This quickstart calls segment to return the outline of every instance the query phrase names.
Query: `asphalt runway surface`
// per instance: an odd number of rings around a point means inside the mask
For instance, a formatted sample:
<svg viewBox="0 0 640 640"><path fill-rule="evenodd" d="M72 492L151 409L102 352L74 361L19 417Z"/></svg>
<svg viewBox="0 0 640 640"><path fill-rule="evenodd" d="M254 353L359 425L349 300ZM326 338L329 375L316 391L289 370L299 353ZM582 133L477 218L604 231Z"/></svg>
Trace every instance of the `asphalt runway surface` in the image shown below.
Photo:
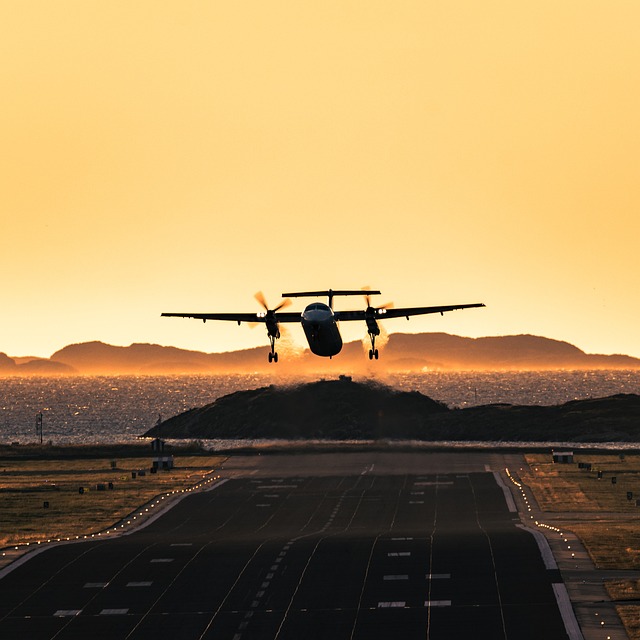
<svg viewBox="0 0 640 640"><path fill-rule="evenodd" d="M207 491L190 495L142 529L123 537L56 546L30 559L0 580L0 637L4 640L154 638L237 640L263 639L456 639L557 639L567 637L551 585L560 581L558 572L546 569L534 537L518 526L518 515L508 510L504 493L491 471L521 464L520 456L461 453L369 453L244 457L230 458L221 473L223 481Z"/></svg>

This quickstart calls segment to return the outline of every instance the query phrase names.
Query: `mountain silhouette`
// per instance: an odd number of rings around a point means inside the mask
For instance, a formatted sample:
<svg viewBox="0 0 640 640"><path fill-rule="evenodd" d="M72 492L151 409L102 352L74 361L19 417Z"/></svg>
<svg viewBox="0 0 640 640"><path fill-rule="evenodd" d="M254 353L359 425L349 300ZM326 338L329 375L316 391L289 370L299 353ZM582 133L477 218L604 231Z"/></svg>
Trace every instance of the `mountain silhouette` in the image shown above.
<svg viewBox="0 0 640 640"><path fill-rule="evenodd" d="M129 346L115 346L97 341L69 345L53 354L50 359L36 358L12 358L0 353L0 375L25 375L29 374L52 375L69 374L92 375L138 375L208 373L213 374L257 372L295 375L309 373L351 373L366 374L378 371L391 372L437 370L490 370L631 369L640 368L640 359L624 355L590 355L567 342L529 335L470 338L441 333L401 334L389 335L388 342L380 349L381 360L370 362L367 357L368 346L359 341L346 343L341 353L332 360L312 355L308 349L292 350L280 349L281 358L279 364L269 364L267 360L268 346L221 353L209 353L153 344L136 343Z"/></svg>
<svg viewBox="0 0 640 640"><path fill-rule="evenodd" d="M330 373L347 372L362 373L381 369L388 371L455 370L523 370L640 368L640 359L622 355L596 355L588 354L566 342L530 335L470 338L441 333L403 334L390 334L387 344L381 350L381 361L369 362L362 343L358 341L345 344L341 353L331 360L312 355L308 349L290 353L282 353L279 364L269 364L267 360L268 346L222 353L207 353L151 344L133 344L128 347L119 347L97 342L70 345L53 354L50 360L65 364L82 374L118 373L125 374L270 372L284 373L325 372Z"/></svg>

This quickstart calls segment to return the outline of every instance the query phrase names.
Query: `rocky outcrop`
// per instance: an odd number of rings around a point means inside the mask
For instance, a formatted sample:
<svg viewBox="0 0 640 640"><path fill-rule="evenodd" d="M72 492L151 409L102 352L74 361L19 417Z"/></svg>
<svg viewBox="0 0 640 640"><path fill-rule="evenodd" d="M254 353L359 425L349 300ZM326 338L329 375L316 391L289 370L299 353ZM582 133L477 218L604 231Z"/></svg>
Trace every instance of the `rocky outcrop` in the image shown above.
<svg viewBox="0 0 640 640"><path fill-rule="evenodd" d="M363 440L380 439L412 439L430 441L571 441L579 442L640 441L640 395L626 394L605 398L573 401L559 406L533 406L491 405L453 410L417 392L399 391L380 384L354 382L345 375L338 380L322 381L294 386L273 386L227 395L204 407L193 409L163 422L143 435L155 437L203 439L272 439L276 438L299 439Z"/></svg>

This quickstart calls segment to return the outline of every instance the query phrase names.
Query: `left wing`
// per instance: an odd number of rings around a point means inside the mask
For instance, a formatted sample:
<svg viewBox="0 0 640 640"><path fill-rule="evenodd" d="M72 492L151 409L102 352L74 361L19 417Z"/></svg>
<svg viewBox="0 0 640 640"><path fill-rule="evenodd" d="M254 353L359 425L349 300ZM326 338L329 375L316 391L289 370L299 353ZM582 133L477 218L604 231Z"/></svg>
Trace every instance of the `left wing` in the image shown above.
<svg viewBox="0 0 640 640"><path fill-rule="evenodd" d="M373 308L374 318L381 319L403 317L410 318L408 316L439 313L442 314L450 311L469 308L486 307L484 303L474 303L471 304L423 307L401 308ZM338 311L334 312L337 320L342 321L350 321L365 320L369 317L366 310L358 311Z"/></svg>
<svg viewBox="0 0 640 640"><path fill-rule="evenodd" d="M162 313L161 316L168 317L178 317L199 319L205 322L208 320L234 321L240 324L243 322L251 323L262 322L266 322L267 314L263 312L255 313ZM301 322L301 312L277 312L274 317L278 323L284 323Z"/></svg>

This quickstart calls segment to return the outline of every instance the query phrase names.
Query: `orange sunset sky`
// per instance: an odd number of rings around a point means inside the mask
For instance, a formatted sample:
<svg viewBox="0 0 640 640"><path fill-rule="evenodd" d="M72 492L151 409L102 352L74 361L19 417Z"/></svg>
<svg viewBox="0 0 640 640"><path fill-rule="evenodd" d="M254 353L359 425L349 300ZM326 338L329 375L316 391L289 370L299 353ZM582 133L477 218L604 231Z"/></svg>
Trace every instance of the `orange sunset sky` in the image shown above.
<svg viewBox="0 0 640 640"><path fill-rule="evenodd" d="M11 355L49 355L68 343L98 340L119 345L145 341L212 352L268 344L264 329L159 317L161 312L259 311L252 294L261 289L273 306L286 290L374 287L398 307L483 302L488 308L386 322L387 331L445 332L472 337L527 333L568 341L591 353L624 353L640 357L638 277L640 273L640 4L634 0L443 1L175 1L23 0L0 3L0 181L3 279L0 350ZM364 324L342 324L346 341L366 335ZM358 299L341 299L337 309L365 303ZM290 331L303 344L301 328Z"/></svg>

